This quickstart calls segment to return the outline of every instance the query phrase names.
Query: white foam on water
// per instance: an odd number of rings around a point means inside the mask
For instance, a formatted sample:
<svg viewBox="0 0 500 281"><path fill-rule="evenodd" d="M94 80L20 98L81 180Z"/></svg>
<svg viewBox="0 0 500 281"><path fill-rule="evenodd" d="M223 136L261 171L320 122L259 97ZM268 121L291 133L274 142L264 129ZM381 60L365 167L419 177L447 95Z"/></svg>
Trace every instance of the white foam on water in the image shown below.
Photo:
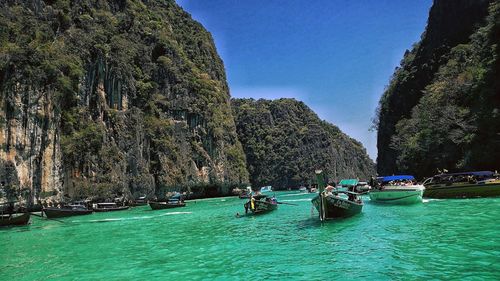
<svg viewBox="0 0 500 281"><path fill-rule="evenodd" d="M165 213L158 216L176 215L187 214L192 214L192 212L168 212L170 213Z"/></svg>
<svg viewBox="0 0 500 281"><path fill-rule="evenodd" d="M442 201L445 199L423 199L423 203L428 203L434 201Z"/></svg>

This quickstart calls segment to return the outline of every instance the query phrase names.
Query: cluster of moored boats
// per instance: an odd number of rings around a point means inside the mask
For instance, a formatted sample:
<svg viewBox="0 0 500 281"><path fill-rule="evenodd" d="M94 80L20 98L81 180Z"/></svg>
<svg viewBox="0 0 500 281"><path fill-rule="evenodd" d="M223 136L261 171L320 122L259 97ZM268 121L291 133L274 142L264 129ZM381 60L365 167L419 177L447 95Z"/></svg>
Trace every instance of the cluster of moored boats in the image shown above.
<svg viewBox="0 0 500 281"><path fill-rule="evenodd" d="M412 175L396 175L373 178L369 182L361 182L356 179L346 179L341 181L336 185L326 185L322 171L316 171L317 185L309 190L317 194L311 201L318 212L320 220L349 217L360 213L364 205L362 195L368 194L371 202L389 204L412 204L422 202L423 197L434 198L467 198L500 196L500 176L496 172L484 171L439 174L427 179L419 185ZM91 214L95 212L103 212L120 211L129 209L131 205L119 205L115 203L96 203L90 206L84 202L77 202L69 205L54 207L44 207L41 214L50 219ZM246 214L251 215L263 214L277 209L279 204L295 205L290 203L278 202L274 196L266 195L273 191L271 186L265 186L255 193L249 188L240 190L239 198L248 200L243 205ZM31 213L27 211L21 212L13 212L13 205L6 209L0 209L0 226L25 225L29 223ZM143 196L137 200L131 206L139 206L149 204L152 210L168 209L187 206L181 194L177 194L164 201L158 201L148 202ZM304 186L300 191L304 192L307 190Z"/></svg>
<svg viewBox="0 0 500 281"><path fill-rule="evenodd" d="M186 205L183 198L180 194L176 194L168 199L167 201L154 201L148 202L143 196L130 205L119 204L111 202L99 203L92 204L91 206L85 202L81 201L70 204L54 207L46 207L42 208L41 216L44 216L48 219L54 219L75 216L88 215L97 212L107 212L128 210L131 206L141 206L149 204L152 210L167 209L181 207L185 207ZM27 225L30 221L31 214L27 209L23 212L13 212L13 206L5 210L5 207L0 213L0 226L12 226Z"/></svg>
<svg viewBox="0 0 500 281"><path fill-rule="evenodd" d="M420 185L412 175L396 175L372 178L370 184L353 179L342 179L337 186L326 185L322 171L316 171L319 192L311 201L318 212L320 220L349 217L360 213L364 204L361 195L368 194L371 201L376 203L393 204L412 204L422 202L423 197L434 198L467 198L500 196L500 174L489 171L465 172L461 173L439 174L427 179ZM277 209L277 202L264 195L249 196L250 200L244 204L246 214L249 210L254 214L260 214Z"/></svg>
<svg viewBox="0 0 500 281"><path fill-rule="evenodd" d="M421 184L417 183L414 177L410 175L396 175L380 177L370 180L370 186L363 192L359 192L358 186L355 180L349 180L352 184L347 186L347 190L339 190L339 188L324 186L322 171L316 171L320 193L316 197L312 199L312 203L319 212L321 220L352 216L361 212L363 204L360 195L368 193L370 201L377 203L396 204L412 204L422 202L423 197L432 198L467 198L500 196L500 176L496 172L486 171L467 172L457 173L445 173L439 174L427 179Z"/></svg>

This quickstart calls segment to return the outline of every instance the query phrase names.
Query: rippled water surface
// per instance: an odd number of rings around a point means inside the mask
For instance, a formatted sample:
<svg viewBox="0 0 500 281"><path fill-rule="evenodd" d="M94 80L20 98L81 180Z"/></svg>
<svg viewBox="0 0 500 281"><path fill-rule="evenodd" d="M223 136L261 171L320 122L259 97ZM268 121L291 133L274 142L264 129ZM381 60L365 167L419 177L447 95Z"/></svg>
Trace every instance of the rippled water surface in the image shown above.
<svg viewBox="0 0 500 281"><path fill-rule="evenodd" d="M184 280L384 280L446 279L477 280L500 280L500 198L449 200L426 200L421 204L406 206L389 206L372 204L366 197L362 215L348 219L320 224L316 212L311 210L310 194L277 192L278 201L299 205L280 205L278 211L255 217L234 217L237 212L242 213L244 201L237 198L221 198L191 201L186 208L153 211L146 206L120 212L95 214L52 221L34 217L30 226L5 229L0 229L0 280L51 280L58 279L75 280L128 280L133 279Z"/></svg>

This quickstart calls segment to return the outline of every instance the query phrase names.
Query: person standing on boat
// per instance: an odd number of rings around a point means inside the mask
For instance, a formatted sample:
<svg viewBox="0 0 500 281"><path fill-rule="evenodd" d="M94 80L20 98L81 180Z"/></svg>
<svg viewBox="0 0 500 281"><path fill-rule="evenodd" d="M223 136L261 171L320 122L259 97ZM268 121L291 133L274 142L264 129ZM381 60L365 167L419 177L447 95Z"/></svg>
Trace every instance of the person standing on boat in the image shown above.
<svg viewBox="0 0 500 281"><path fill-rule="evenodd" d="M334 187L330 185L329 184L326 188L325 186L325 195L328 196L333 195L332 190L333 192Z"/></svg>

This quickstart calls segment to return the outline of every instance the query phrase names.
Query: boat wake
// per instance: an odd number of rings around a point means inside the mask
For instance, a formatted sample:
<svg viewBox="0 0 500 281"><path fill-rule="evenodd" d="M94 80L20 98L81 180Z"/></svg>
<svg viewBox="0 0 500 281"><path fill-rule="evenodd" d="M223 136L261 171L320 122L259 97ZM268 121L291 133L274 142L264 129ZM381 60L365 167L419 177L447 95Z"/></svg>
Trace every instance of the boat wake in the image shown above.
<svg viewBox="0 0 500 281"><path fill-rule="evenodd" d="M125 221L140 220L151 219L159 217L174 215L192 214L191 213L193 212L168 212L170 213L165 213L153 216L141 216L125 218L112 218L93 220L79 220L71 221L74 223L95 223L108 222Z"/></svg>

